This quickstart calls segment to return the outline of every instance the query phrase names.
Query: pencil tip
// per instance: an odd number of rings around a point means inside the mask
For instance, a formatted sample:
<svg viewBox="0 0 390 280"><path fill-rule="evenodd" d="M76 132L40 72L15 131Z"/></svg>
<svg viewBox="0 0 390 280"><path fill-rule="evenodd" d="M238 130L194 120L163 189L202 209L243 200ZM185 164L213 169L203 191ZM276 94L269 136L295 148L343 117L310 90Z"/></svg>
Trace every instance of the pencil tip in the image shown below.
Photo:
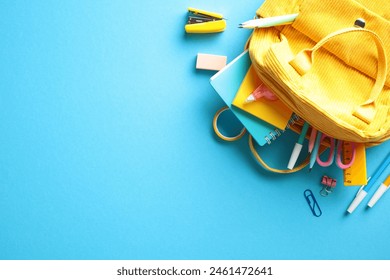
<svg viewBox="0 0 390 280"><path fill-rule="evenodd" d="M309 168L309 172L311 172L312 168Z"/></svg>

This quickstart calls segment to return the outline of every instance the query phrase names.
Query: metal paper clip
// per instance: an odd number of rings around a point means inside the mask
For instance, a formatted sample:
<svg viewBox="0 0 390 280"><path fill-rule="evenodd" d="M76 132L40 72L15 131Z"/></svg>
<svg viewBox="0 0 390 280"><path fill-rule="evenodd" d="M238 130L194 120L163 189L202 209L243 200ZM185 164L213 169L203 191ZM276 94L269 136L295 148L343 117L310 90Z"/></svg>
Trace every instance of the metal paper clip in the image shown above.
<svg viewBox="0 0 390 280"><path fill-rule="evenodd" d="M319 217L322 215L322 212L317 201L314 196L314 195L310 189L308 189L304 191L304 196L314 216Z"/></svg>

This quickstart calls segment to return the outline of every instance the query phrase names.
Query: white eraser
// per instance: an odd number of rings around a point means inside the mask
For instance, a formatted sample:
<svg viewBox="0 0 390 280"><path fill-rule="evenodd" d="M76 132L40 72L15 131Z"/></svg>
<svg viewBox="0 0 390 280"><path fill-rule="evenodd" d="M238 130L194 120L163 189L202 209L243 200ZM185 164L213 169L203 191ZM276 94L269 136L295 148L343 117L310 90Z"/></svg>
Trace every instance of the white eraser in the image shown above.
<svg viewBox="0 0 390 280"><path fill-rule="evenodd" d="M197 54L196 69L209 70L213 70L218 71L222 69L227 63L227 57L225 56L199 53Z"/></svg>

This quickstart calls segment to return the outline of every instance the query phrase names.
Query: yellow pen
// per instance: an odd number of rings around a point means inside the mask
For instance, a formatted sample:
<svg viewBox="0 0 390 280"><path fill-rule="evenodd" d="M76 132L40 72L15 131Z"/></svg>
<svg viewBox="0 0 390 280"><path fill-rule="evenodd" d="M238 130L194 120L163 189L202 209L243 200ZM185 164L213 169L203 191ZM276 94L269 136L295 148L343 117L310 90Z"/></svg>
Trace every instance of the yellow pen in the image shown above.
<svg viewBox="0 0 390 280"><path fill-rule="evenodd" d="M368 203L368 206L372 208L379 199L390 187L390 174L385 181L381 184L372 197Z"/></svg>

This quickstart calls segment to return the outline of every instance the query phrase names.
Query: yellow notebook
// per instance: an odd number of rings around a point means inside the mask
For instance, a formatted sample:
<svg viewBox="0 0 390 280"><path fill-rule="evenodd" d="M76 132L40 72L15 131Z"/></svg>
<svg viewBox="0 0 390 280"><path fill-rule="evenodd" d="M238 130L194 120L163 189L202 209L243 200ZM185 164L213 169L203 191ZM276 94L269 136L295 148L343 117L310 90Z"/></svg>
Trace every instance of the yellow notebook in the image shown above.
<svg viewBox="0 0 390 280"><path fill-rule="evenodd" d="M280 129L285 130L293 112L285 105L279 100L273 101L262 98L254 102L246 103L245 101L250 94L262 83L254 69L252 65L248 71L232 103L236 107L241 109Z"/></svg>

